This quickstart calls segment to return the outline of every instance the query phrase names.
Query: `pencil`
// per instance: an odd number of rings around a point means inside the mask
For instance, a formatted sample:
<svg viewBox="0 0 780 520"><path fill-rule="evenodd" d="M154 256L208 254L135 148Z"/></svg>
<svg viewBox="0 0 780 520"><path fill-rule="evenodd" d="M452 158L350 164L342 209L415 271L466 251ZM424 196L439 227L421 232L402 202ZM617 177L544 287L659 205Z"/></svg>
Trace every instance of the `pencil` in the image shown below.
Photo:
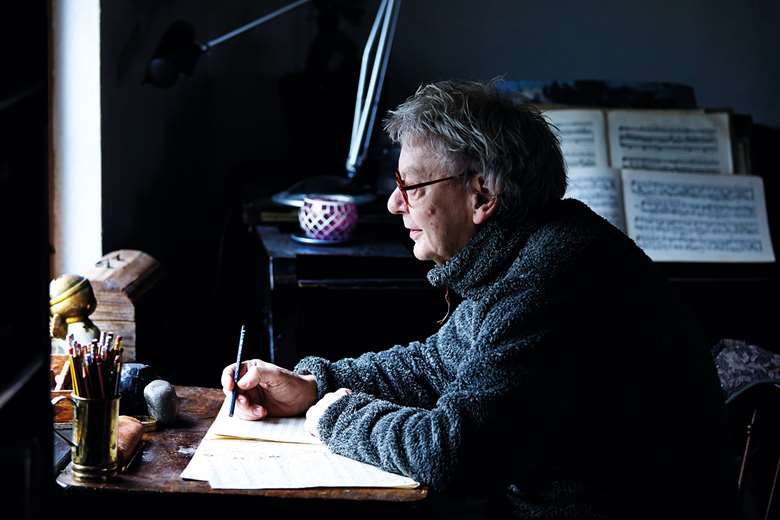
<svg viewBox="0 0 780 520"><path fill-rule="evenodd" d="M121 352L117 351L113 362L115 375L113 391L113 397L118 397L119 393L121 374Z"/></svg>
<svg viewBox="0 0 780 520"><path fill-rule="evenodd" d="M85 397L88 399L92 398L92 393L90 387L90 383L92 379L90 379L88 362L84 359L81 364L82 372L82 379L84 382Z"/></svg>
<svg viewBox="0 0 780 520"><path fill-rule="evenodd" d="M70 347L69 352L69 358L71 381L71 386L73 391L76 396L79 396L79 392L74 364L75 362L73 356L74 351L72 347Z"/></svg>
<svg viewBox="0 0 780 520"><path fill-rule="evenodd" d="M233 391L231 397L229 416L232 417L234 413L236 399L238 391L238 383L243 344L244 340L245 332L245 326L242 324L239 341L237 357L235 366L233 379L234 385Z"/></svg>
<svg viewBox="0 0 780 520"><path fill-rule="evenodd" d="M98 377L99 388L101 399L106 399L106 395L103 378L102 373L103 369L102 364L99 357L95 365L94 365L97 371Z"/></svg>

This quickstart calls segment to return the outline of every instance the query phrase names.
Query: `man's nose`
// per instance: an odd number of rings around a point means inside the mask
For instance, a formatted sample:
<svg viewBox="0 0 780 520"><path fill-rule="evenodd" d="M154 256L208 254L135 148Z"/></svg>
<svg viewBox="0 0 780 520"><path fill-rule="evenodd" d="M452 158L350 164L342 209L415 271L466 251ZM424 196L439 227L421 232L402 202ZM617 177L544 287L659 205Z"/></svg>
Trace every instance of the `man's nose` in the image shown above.
<svg viewBox="0 0 780 520"><path fill-rule="evenodd" d="M406 206L402 195L399 188L397 186L390 195L387 202L387 208L390 213L395 214L402 214L406 212Z"/></svg>

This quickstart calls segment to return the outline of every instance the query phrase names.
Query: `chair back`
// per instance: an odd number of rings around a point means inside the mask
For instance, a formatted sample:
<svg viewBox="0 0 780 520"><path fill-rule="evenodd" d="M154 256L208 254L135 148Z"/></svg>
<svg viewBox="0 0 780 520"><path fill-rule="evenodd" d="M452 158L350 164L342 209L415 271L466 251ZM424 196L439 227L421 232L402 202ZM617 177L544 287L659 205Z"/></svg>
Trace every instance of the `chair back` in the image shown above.
<svg viewBox="0 0 780 520"><path fill-rule="evenodd" d="M780 355L741 341L723 340L714 348L715 360L725 397L729 437L736 484L739 491L742 512L744 520L767 520L778 517L780 510L777 497L780 468Z"/></svg>

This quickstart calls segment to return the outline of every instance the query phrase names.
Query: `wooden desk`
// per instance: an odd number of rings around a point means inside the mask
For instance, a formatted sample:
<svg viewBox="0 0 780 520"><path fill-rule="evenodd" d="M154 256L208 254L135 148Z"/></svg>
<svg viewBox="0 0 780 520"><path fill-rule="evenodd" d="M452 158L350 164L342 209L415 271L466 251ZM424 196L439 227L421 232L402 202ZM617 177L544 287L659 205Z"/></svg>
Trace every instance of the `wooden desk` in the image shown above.
<svg viewBox="0 0 780 520"><path fill-rule="evenodd" d="M134 517L129 511L175 507L177 512L184 510L201 513L203 508L221 504L225 507L249 507L262 514L272 510L282 513L331 510L338 514L361 515L369 513L375 516L373 509L401 514L418 509L413 503L422 501L428 495L425 487L414 489L346 488L320 488L285 490L213 490L207 482L182 480L179 476L187 465L218 411L225 397L220 389L176 386L176 393L181 398L179 420L174 427L144 434L143 450L128 471L109 482L88 483L75 481L72 476L70 463L56 478L65 498L81 503L86 499L95 504L105 501L112 509L116 509L117 499L128 505L127 518Z"/></svg>

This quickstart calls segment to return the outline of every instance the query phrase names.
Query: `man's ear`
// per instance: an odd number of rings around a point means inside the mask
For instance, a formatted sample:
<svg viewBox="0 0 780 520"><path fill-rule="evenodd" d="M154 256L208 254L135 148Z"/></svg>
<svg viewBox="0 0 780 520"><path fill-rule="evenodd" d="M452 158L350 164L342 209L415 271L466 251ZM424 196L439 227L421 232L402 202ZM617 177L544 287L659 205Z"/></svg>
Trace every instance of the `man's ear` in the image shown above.
<svg viewBox="0 0 780 520"><path fill-rule="evenodd" d="M472 182L472 186L474 190L474 195L473 224L478 225L485 223L495 212L498 206L498 197L489 191L482 175L477 175Z"/></svg>

